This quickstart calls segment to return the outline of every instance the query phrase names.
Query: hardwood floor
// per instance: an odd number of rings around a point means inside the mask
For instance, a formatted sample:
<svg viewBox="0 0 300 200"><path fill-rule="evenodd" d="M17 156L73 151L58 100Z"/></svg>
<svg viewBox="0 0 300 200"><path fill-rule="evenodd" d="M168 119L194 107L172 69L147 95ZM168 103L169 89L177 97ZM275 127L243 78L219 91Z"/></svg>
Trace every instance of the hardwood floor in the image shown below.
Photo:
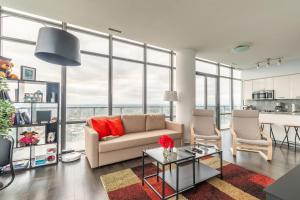
<svg viewBox="0 0 300 200"><path fill-rule="evenodd" d="M60 163L56 166L52 166L18 173L13 184L6 189L0 192L0 199L7 200L63 200L103 200L108 199L103 187L100 182L99 177L101 175L127 168L135 167L140 165L141 159L135 159L95 169L94 170L90 169L89 165L84 155L83 155L80 161L72 163ZM300 163L300 151L295 153L292 147L290 151L285 148L280 149L278 146L274 148L274 153L272 162L265 161L259 154L247 152L238 152L237 157L233 158L230 153L231 140L229 132L223 132L223 141L224 159L242 166L246 168L266 175L276 179L280 177L294 167ZM147 162L151 162L151 160L147 158Z"/></svg>

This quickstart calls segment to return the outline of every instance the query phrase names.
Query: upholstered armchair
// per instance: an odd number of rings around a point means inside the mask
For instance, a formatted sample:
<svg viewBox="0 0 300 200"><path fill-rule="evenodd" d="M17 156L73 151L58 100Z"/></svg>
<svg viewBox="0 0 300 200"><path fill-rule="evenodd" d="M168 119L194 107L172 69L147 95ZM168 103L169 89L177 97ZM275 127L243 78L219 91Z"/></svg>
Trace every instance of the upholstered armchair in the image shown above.
<svg viewBox="0 0 300 200"><path fill-rule="evenodd" d="M213 145L220 149L221 147L221 135L220 131L216 128L214 121L214 114L212 110L196 109L195 109L192 114L192 119L190 127L191 129L191 144L196 144Z"/></svg>
<svg viewBox="0 0 300 200"><path fill-rule="evenodd" d="M231 128L232 140L232 146L231 151L233 156L236 156L236 151L247 151L256 152L260 154L263 158L269 161L272 160L272 141L270 137L262 132L259 125L259 112L254 110L234 110L232 114Z"/></svg>

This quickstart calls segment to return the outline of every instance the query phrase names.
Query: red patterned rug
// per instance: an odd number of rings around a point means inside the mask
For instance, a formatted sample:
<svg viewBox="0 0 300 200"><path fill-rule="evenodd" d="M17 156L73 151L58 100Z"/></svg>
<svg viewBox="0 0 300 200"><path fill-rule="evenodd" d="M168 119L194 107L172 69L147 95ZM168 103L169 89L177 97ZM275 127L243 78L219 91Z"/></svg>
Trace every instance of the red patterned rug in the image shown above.
<svg viewBox="0 0 300 200"><path fill-rule="evenodd" d="M268 177L246 169L234 164L224 161L223 162L223 180L218 177L215 177L197 185L196 187L181 194L179 199L200 200L200 199L211 200L230 200L234 199L239 200L265 199L265 195L263 189L270 184L274 182L274 180ZM158 196L146 185L142 186L141 181L142 167L135 167L137 168L127 169L104 175L100 177L102 183L108 195L111 200L159 200ZM219 158L215 157L213 157L200 161L214 168L219 168ZM145 175L156 173L156 166L151 163L145 166ZM157 181L155 176L154 178L147 179L158 191L161 187L161 180ZM166 196L175 192L170 186L166 186ZM175 199L174 197L170 199Z"/></svg>

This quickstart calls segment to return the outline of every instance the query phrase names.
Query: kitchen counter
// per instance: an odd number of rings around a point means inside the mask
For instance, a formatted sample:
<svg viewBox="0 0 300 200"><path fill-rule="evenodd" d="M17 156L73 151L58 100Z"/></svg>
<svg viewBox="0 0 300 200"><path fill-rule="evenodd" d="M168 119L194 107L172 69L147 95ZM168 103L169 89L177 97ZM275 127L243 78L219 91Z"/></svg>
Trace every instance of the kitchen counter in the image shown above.
<svg viewBox="0 0 300 200"><path fill-rule="evenodd" d="M283 141L283 140L285 136L285 132L284 125L293 125L300 126L300 113L298 112L294 113L290 112L260 112L259 117L260 124L261 123L273 123L272 127L274 135L276 141ZM290 128L289 135L289 140L290 142L294 142L295 138L295 132L294 128ZM264 130L264 132L268 134L269 136L269 125L265 125ZM300 144L300 141L296 140L298 141L296 142Z"/></svg>
<svg viewBox="0 0 300 200"><path fill-rule="evenodd" d="M270 112L260 111L261 114L269 114L284 115L299 115L300 117L300 112L279 112L273 111L275 112Z"/></svg>

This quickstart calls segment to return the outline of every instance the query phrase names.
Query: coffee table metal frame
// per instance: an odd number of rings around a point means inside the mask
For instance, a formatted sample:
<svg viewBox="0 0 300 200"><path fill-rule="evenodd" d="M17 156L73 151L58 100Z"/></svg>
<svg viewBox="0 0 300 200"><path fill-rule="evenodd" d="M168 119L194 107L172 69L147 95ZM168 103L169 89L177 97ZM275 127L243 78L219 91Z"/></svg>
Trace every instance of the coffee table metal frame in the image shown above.
<svg viewBox="0 0 300 200"><path fill-rule="evenodd" d="M178 199L180 193L181 193L194 187L195 187L195 185L215 176L220 175L220 178L223 179L223 169L222 150L215 149L217 150L215 152L203 155L201 154L195 154L189 153L192 155L191 156L181 159L169 162L167 162L163 163L159 161L154 157L147 153L147 150L143 150L142 155L142 183L143 187L145 182L151 189L153 191L158 195L160 199L164 200L176 196L176 199ZM195 177L195 166L196 160L199 164L200 163L200 159L209 156L216 155L214 154L219 154L220 160L220 168L219 173L213 176L207 178L198 182L196 182ZM180 178L179 170L180 166L188 165L187 164L188 162L192 162L192 169L193 167L192 173L193 177L192 184L184 188L180 189L179 188L179 176ZM171 173L172 171L171 165L173 164L177 165L176 166L176 185L175 189L175 193L171 194L172 195L165 196L165 189L166 179L165 181L166 166L169 165L169 169ZM145 176L145 156L148 156L155 160L157 164L156 167L156 173L154 174L149 175ZM159 181L160 176L162 180L162 190L161 194L146 180L149 178L157 176L157 181ZM159 174L159 164L160 166L161 164L162 168L161 176ZM184 148L186 147L181 147L178 149ZM215 148L213 147L206 147L209 148ZM188 147L190 146L185 146Z"/></svg>

